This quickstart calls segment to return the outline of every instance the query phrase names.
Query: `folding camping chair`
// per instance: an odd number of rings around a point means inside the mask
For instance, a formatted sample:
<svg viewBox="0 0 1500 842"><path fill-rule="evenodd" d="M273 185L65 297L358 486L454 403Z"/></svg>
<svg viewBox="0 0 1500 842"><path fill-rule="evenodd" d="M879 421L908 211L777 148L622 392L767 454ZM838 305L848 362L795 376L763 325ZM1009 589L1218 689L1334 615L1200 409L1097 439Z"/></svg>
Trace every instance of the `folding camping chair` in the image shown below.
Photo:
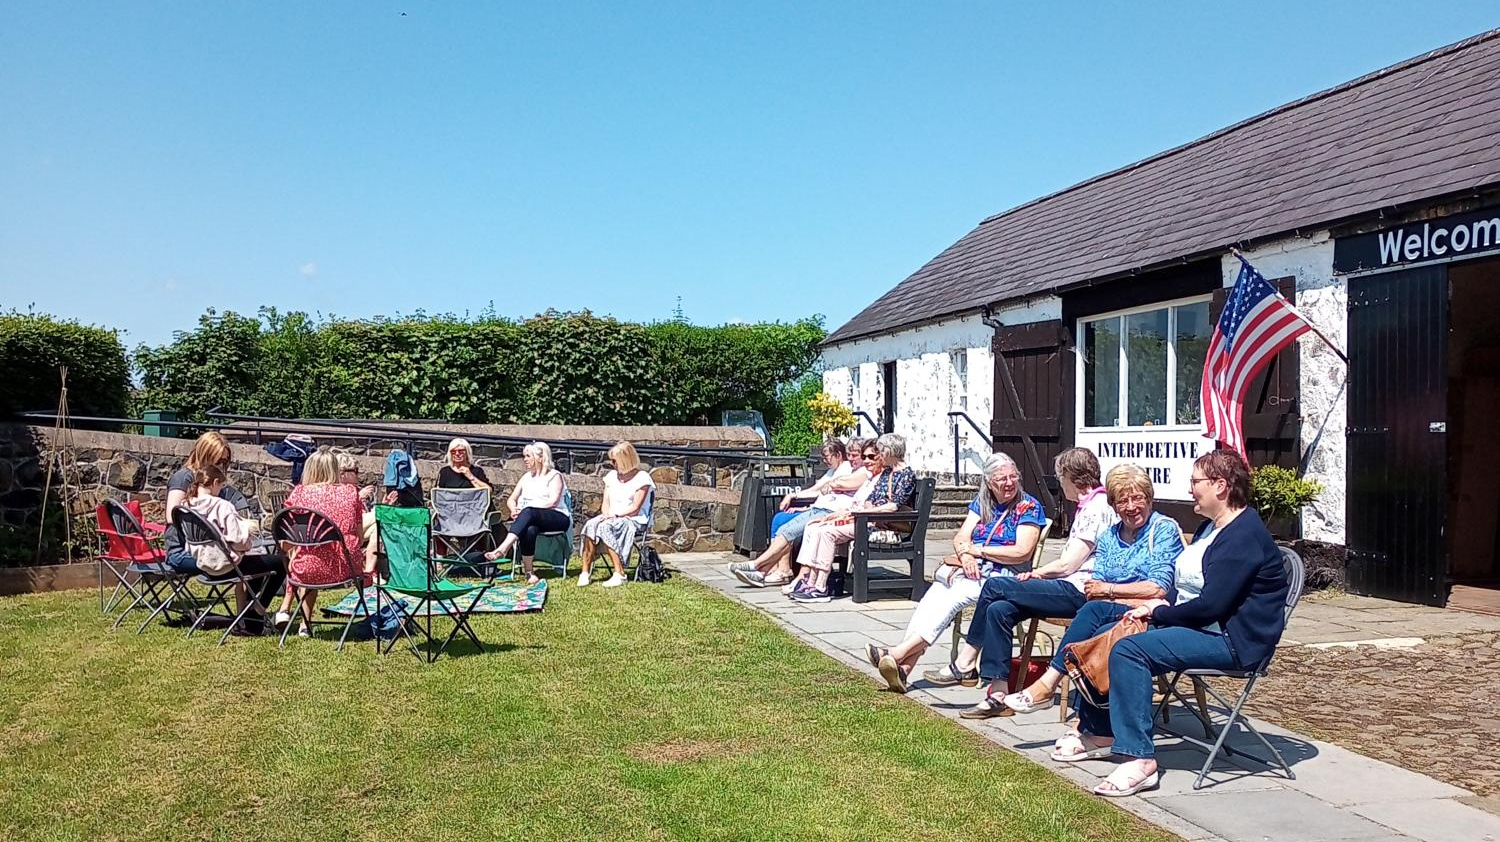
<svg viewBox="0 0 1500 842"><path fill-rule="evenodd" d="M1205 740L1197 740L1158 721L1158 729L1207 750L1208 756L1194 783L1194 790L1201 789L1216 758L1222 750L1226 758L1245 768L1234 758L1242 757L1274 770L1279 767L1288 779L1295 779L1295 775L1279 751L1241 713L1258 679L1267 675L1270 661L1274 655L1274 649L1256 669L1243 671L1226 671L1207 669L1190 669L1174 673L1166 683L1164 695L1156 710L1157 719L1161 719L1169 704L1175 699L1196 715L1204 727ZM1300 598L1304 584L1304 565L1299 555L1290 548L1281 547L1281 555L1289 586L1284 611L1285 620L1289 620ZM1269 750L1274 762L1228 745L1227 739L1237 722ZM1238 696L1232 703L1206 682L1207 677L1240 680L1246 682ZM1228 712L1224 723L1216 728L1203 701L1205 692ZM1178 683L1184 677L1191 679L1198 702L1197 706L1190 703L1178 689Z"/></svg>
<svg viewBox="0 0 1500 842"><path fill-rule="evenodd" d="M555 561L548 560L555 569L559 570L562 578L567 578L567 569L573 549L573 499L570 490L564 485L562 504L569 514L568 526L562 530L537 533L537 550L534 560L542 560L542 539L549 539L561 544L560 557ZM512 565L508 580L514 580L519 563L519 543L512 547L510 559Z"/></svg>
<svg viewBox="0 0 1500 842"><path fill-rule="evenodd" d="M357 616L370 616L364 602L364 591L361 561L349 553L341 530L328 516L316 510L293 505L277 512L273 518L271 533L276 542L290 545L293 549L288 564L287 582L297 592L292 617L286 625L280 637L279 646L284 648L287 637L296 623L301 622L311 625L337 624L337 620L325 623L304 619L302 609L307 593L344 588L355 588L359 597L349 617L345 622L336 650L341 652ZM319 546L331 546L346 563L340 579L334 581L314 582L299 580L295 572L296 552Z"/></svg>
<svg viewBox="0 0 1500 842"><path fill-rule="evenodd" d="M637 561L635 568L630 573L630 578L635 581L639 581L640 562L648 545L653 518L655 486L648 486L646 495L640 514L645 518L645 524L638 529L632 549ZM631 553L627 553L627 557L621 560L626 569L630 570L630 557Z"/></svg>
<svg viewBox="0 0 1500 842"><path fill-rule="evenodd" d="M490 493L488 489L472 488L455 489L433 488L431 536L440 539L449 551L436 560L451 566L476 566L483 563L472 561L469 554L482 551L492 538L489 520L490 504Z"/></svg>
<svg viewBox="0 0 1500 842"><path fill-rule="evenodd" d="M114 500L106 500L100 507L105 515L100 527L109 545L101 559L101 565L115 576L118 582L115 592L121 599L126 593L133 598L111 626L118 629L130 612L139 608L149 609L149 614L136 631L140 634L152 620L170 610L185 593L191 602L192 594L185 589L190 576L176 571L168 565L162 552L150 544L148 534L140 522L128 508ZM108 609L117 603L116 596L111 596ZM114 557L107 562L105 556Z"/></svg>
<svg viewBox="0 0 1500 842"><path fill-rule="evenodd" d="M203 624L215 607L223 606L225 614L233 618L219 639L219 645L223 645L234 629L242 623L252 609L259 608L262 614L266 613L266 606L260 604L252 583L273 576L271 570L247 575L240 569L237 561L233 561L230 571L223 574L200 573L196 578L197 583L207 586L208 591L204 600L199 603L198 615L185 634L190 638ZM231 560L235 558L219 530L197 512L185 506L179 506L173 510L172 521L183 537L185 546L214 546ZM247 596L245 607L235 612L228 597L236 592L237 586L243 587Z"/></svg>
<svg viewBox="0 0 1500 842"><path fill-rule="evenodd" d="M404 508L377 504L374 510L388 559L390 576L386 583L377 587L377 615L388 601L403 615L398 634L404 636L413 655L429 663L434 662L462 630L482 653L485 649L469 623L470 614L492 583L461 584L447 579L438 574L427 552L430 539L430 511L424 508ZM433 650L432 617L435 602L454 620L454 627L438 647ZM408 628L414 629L423 635L428 651L424 657ZM393 635L382 654L388 654L397 642ZM418 604L410 606L403 597L414 597ZM425 624L418 621L419 612L425 615ZM466 608L459 606L467 596Z"/></svg>

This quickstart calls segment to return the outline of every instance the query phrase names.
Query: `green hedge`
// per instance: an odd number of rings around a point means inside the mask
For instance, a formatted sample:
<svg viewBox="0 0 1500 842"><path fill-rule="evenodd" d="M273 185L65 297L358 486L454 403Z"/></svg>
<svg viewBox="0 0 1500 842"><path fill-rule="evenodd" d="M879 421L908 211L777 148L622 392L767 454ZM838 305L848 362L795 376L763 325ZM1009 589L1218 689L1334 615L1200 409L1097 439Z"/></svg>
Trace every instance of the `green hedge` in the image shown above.
<svg viewBox="0 0 1500 842"><path fill-rule="evenodd" d="M71 414L119 416L127 412L129 371L125 350L115 331L52 318L45 315L12 313L0 314L0 388L0 419L5 419L17 412L34 410L55 411L59 403L60 382L58 366L68 366L69 406Z"/></svg>
<svg viewBox="0 0 1500 842"><path fill-rule="evenodd" d="M176 409L185 419L200 420L215 405L236 413L294 417L443 419L463 423L716 423L723 409L759 409L774 426L780 419L777 386L800 377L812 365L824 333L820 318L798 322L704 327L677 322L642 325L581 313L548 312L521 322L487 317L476 320L423 316L365 321L333 320L317 323L302 314L263 309L255 318L209 310L195 328L162 347L139 347L134 354L143 387L138 408Z"/></svg>

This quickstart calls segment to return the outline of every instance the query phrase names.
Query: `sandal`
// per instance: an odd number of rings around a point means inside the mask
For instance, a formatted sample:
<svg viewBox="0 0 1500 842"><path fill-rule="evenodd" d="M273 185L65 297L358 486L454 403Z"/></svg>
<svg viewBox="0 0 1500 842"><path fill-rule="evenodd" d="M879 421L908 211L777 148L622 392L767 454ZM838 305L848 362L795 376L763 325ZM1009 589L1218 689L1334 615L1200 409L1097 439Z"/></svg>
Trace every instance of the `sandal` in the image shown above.
<svg viewBox="0 0 1500 842"><path fill-rule="evenodd" d="M877 646L873 644L866 644L865 649L866 658L873 668L879 669L881 659L885 657L889 652L889 648Z"/></svg>
<svg viewBox="0 0 1500 842"><path fill-rule="evenodd" d="M903 694L907 692L907 670L903 668L887 653L879 659L877 668L892 691Z"/></svg>
<svg viewBox="0 0 1500 842"><path fill-rule="evenodd" d="M979 679L977 668L964 673L957 669L955 664L951 663L937 670L928 670L923 673L923 678L931 684L940 687L948 687L958 685L969 687L977 686Z"/></svg>
<svg viewBox="0 0 1500 842"><path fill-rule="evenodd" d="M1053 705L1053 698L1051 692L1039 700L1032 698L1029 689L1024 689L1019 692L1006 695L1000 701L1018 714L1026 714L1046 709Z"/></svg>
<svg viewBox="0 0 1500 842"><path fill-rule="evenodd" d="M779 574L774 572L763 576L763 582L765 586L778 586L786 584L791 581L791 574Z"/></svg>
<svg viewBox="0 0 1500 842"><path fill-rule="evenodd" d="M1138 761L1133 760L1119 765L1107 778L1092 790L1095 794L1107 797L1127 797L1145 790L1154 789L1159 786L1159 772L1155 771L1140 777L1135 776Z"/></svg>
<svg viewBox="0 0 1500 842"><path fill-rule="evenodd" d="M1089 746L1083 739L1084 735L1077 733L1069 733L1058 739L1054 745L1054 749L1049 756L1054 762L1073 763L1086 760L1107 758L1114 753L1112 745Z"/></svg>
<svg viewBox="0 0 1500 842"><path fill-rule="evenodd" d="M986 695L978 704L961 712L960 717L964 719L985 719L1012 715L1011 711L1007 708L995 697Z"/></svg>

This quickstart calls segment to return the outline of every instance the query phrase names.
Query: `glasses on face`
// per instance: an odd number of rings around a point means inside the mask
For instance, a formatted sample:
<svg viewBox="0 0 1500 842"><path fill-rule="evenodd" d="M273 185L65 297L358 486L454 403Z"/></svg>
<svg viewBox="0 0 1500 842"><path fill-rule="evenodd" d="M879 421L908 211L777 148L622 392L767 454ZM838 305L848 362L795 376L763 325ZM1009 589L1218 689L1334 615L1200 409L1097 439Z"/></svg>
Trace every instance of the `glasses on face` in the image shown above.
<svg viewBox="0 0 1500 842"><path fill-rule="evenodd" d="M1137 493L1117 498L1116 506L1131 505L1139 506L1148 503L1148 498L1143 494Z"/></svg>
<svg viewBox="0 0 1500 842"><path fill-rule="evenodd" d="M1190 488L1195 487L1197 483L1207 481L1211 481L1215 478L1201 477L1190 477Z"/></svg>
<svg viewBox="0 0 1500 842"><path fill-rule="evenodd" d="M862 455L865 460L869 460L879 458L880 454L876 451L865 451Z"/></svg>
<svg viewBox="0 0 1500 842"><path fill-rule="evenodd" d="M998 475L992 478L996 483L1003 484L1015 483L1020 481L1020 478L1018 474L1005 474L1003 475Z"/></svg>

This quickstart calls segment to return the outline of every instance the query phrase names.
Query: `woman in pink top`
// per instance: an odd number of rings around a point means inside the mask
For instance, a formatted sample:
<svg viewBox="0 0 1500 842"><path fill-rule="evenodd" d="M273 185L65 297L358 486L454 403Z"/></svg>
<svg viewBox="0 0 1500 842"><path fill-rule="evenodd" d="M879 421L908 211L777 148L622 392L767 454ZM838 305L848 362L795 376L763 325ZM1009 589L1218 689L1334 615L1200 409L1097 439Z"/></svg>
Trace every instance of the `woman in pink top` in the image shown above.
<svg viewBox="0 0 1500 842"><path fill-rule="evenodd" d="M335 583L349 579L350 566L363 569L362 584L367 585L373 581L373 569L361 548L363 508L356 485L339 482L339 462L332 451L323 446L306 461L302 484L295 487L284 504L288 507L302 507L317 511L328 517L342 533L344 547L326 546L290 549L289 577L308 584ZM301 636L308 636L316 599L316 591L305 596L302 612L304 623L297 633ZM288 582L281 606L274 620L279 628L289 621L293 586Z"/></svg>

